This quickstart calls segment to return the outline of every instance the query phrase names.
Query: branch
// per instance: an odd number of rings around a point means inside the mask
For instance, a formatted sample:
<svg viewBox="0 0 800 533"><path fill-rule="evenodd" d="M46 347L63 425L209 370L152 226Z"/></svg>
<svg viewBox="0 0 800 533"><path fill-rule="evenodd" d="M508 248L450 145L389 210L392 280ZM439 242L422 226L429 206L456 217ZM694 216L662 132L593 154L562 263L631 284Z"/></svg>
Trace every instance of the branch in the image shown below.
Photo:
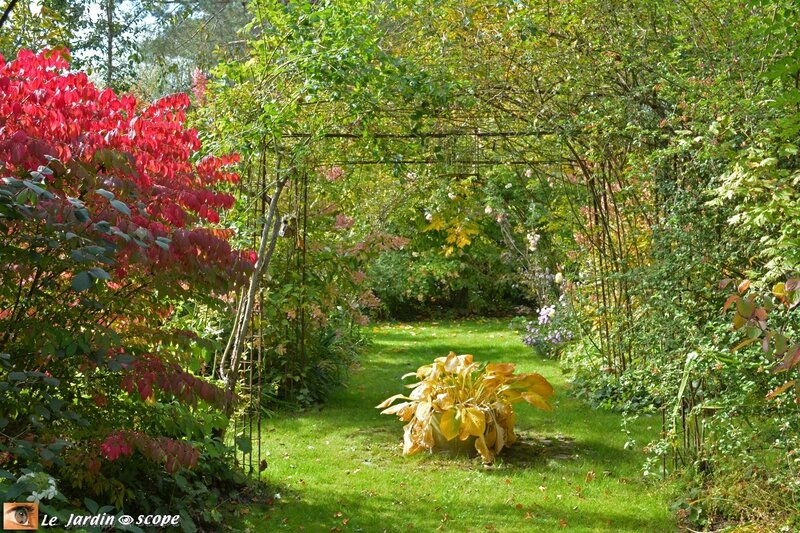
<svg viewBox="0 0 800 533"><path fill-rule="evenodd" d="M9 17L18 0L10 0L10 1L3 14L0 18L0 27L1 29L3 25Z"/></svg>
<svg viewBox="0 0 800 533"><path fill-rule="evenodd" d="M282 134L282 138L308 138L312 137L353 139L372 138L399 139L439 138L460 137L477 137L481 138L490 137L518 137L541 136L550 135L555 132L544 130L519 131L476 132L474 131L459 131L436 132L420 132L403 134L381 133L366 134L360 133L338 132L325 133L320 135L309 133L288 133Z"/></svg>

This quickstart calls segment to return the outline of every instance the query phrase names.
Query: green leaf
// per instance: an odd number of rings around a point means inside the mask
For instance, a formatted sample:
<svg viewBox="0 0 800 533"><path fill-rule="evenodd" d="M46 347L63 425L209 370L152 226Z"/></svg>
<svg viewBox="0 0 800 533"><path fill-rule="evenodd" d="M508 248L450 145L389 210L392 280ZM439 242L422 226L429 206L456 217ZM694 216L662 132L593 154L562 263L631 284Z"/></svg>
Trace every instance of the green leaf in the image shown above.
<svg viewBox="0 0 800 533"><path fill-rule="evenodd" d="M180 524L181 530L185 533L197 533L197 527L194 522L191 518L185 511L180 511Z"/></svg>
<svg viewBox="0 0 800 533"><path fill-rule="evenodd" d="M85 222L89 221L89 216L88 211L84 208L79 208L74 211L74 215L76 219L80 222Z"/></svg>
<svg viewBox="0 0 800 533"><path fill-rule="evenodd" d="M114 193L104 189L101 188L94 191L98 194L109 200L109 201L114 200L115 196Z"/></svg>
<svg viewBox="0 0 800 533"><path fill-rule="evenodd" d="M97 267L88 270L89 274L96 279L111 280L111 276L104 269Z"/></svg>
<svg viewBox="0 0 800 533"><path fill-rule="evenodd" d="M742 299L738 301L737 300L736 304L738 312L742 317L746 318L750 318L755 310L755 304L749 300Z"/></svg>
<svg viewBox="0 0 800 533"><path fill-rule="evenodd" d="M80 200L76 198L71 197L67 197L67 199L72 206L78 208L82 208L84 207L84 203Z"/></svg>
<svg viewBox="0 0 800 533"><path fill-rule="evenodd" d="M73 290L77 292L81 292L86 290L91 287L93 282L91 277L87 271L84 271L79 273L73 277L71 285Z"/></svg>
<svg viewBox="0 0 800 533"><path fill-rule="evenodd" d="M51 193L40 187L36 184L29 180L23 180L23 184L29 189L34 192L37 196L41 196L50 199L55 198Z"/></svg>
<svg viewBox="0 0 800 533"><path fill-rule="evenodd" d="M99 508L99 504L95 501L90 498L86 497L84 499L84 503L86 507L90 512L90 513L97 514L98 508Z"/></svg>
<svg viewBox="0 0 800 533"><path fill-rule="evenodd" d="M50 450L46 448L44 448L40 450L40 456L46 461L51 461L55 460L56 457L54 453Z"/></svg>
<svg viewBox="0 0 800 533"><path fill-rule="evenodd" d="M249 438L245 436L240 436L235 438L235 442L239 450L245 453L249 453L252 449L252 444Z"/></svg>
<svg viewBox="0 0 800 533"><path fill-rule="evenodd" d="M33 489L30 483L26 482L17 482L11 487L10 487L4 498L9 501L15 501L18 496Z"/></svg>
<svg viewBox="0 0 800 533"><path fill-rule="evenodd" d="M129 216L131 215L131 211L129 207L125 203L118 200L111 200L110 203L113 208L122 213Z"/></svg>

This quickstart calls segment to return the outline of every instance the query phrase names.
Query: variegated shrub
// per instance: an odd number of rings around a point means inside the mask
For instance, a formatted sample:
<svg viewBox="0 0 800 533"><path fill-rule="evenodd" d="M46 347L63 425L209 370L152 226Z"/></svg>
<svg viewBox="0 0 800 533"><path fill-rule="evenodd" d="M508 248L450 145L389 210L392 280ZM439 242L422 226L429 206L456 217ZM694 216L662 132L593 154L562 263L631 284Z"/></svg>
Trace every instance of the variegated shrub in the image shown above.
<svg viewBox="0 0 800 533"><path fill-rule="evenodd" d="M413 390L408 396L400 394L392 396L376 407L384 414L395 414L407 424L404 428L404 456L423 450L432 450L444 443L474 440L474 447L486 463L492 463L495 457L503 448L515 442L514 426L516 418L512 404L523 401L542 409L549 410L553 389L549 382L538 373L515 374L515 365L511 363L482 364L473 361L473 354L459 355L451 352L445 357L438 357L431 365L425 365L402 378L414 376L420 381L406 386ZM398 399L404 402L393 405Z"/></svg>

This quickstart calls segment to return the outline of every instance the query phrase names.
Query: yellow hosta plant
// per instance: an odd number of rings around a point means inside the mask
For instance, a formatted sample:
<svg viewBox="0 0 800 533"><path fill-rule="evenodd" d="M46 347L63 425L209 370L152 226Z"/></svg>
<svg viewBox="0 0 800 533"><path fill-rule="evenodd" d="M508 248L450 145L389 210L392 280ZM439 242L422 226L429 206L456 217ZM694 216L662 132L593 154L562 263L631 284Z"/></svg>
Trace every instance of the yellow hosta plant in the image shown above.
<svg viewBox="0 0 800 533"><path fill-rule="evenodd" d="M474 447L486 463L491 463L502 448L515 443L514 425L516 418L512 404L525 401L541 409L549 410L553 389L549 382L538 373L515 374L515 364L501 363L484 365L474 362L472 354L460 355L451 352L445 357L438 357L431 365L425 365L402 378L414 376L420 381L406 386L412 389L409 395L394 395L377 406L385 414L395 414L407 424L404 428L404 456L423 450L432 450L438 441L456 442L474 439ZM399 399L403 402L391 405Z"/></svg>

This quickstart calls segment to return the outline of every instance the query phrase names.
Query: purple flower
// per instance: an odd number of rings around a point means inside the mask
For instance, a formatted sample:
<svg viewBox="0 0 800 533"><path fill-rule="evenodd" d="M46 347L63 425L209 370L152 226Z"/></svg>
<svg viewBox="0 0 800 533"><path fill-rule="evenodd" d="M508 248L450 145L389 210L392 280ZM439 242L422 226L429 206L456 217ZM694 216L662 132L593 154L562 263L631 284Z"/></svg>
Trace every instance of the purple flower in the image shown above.
<svg viewBox="0 0 800 533"><path fill-rule="evenodd" d="M550 323L551 320L555 313L555 306L551 305L552 306L545 306L539 310L539 314L538 321L539 325L544 325Z"/></svg>

